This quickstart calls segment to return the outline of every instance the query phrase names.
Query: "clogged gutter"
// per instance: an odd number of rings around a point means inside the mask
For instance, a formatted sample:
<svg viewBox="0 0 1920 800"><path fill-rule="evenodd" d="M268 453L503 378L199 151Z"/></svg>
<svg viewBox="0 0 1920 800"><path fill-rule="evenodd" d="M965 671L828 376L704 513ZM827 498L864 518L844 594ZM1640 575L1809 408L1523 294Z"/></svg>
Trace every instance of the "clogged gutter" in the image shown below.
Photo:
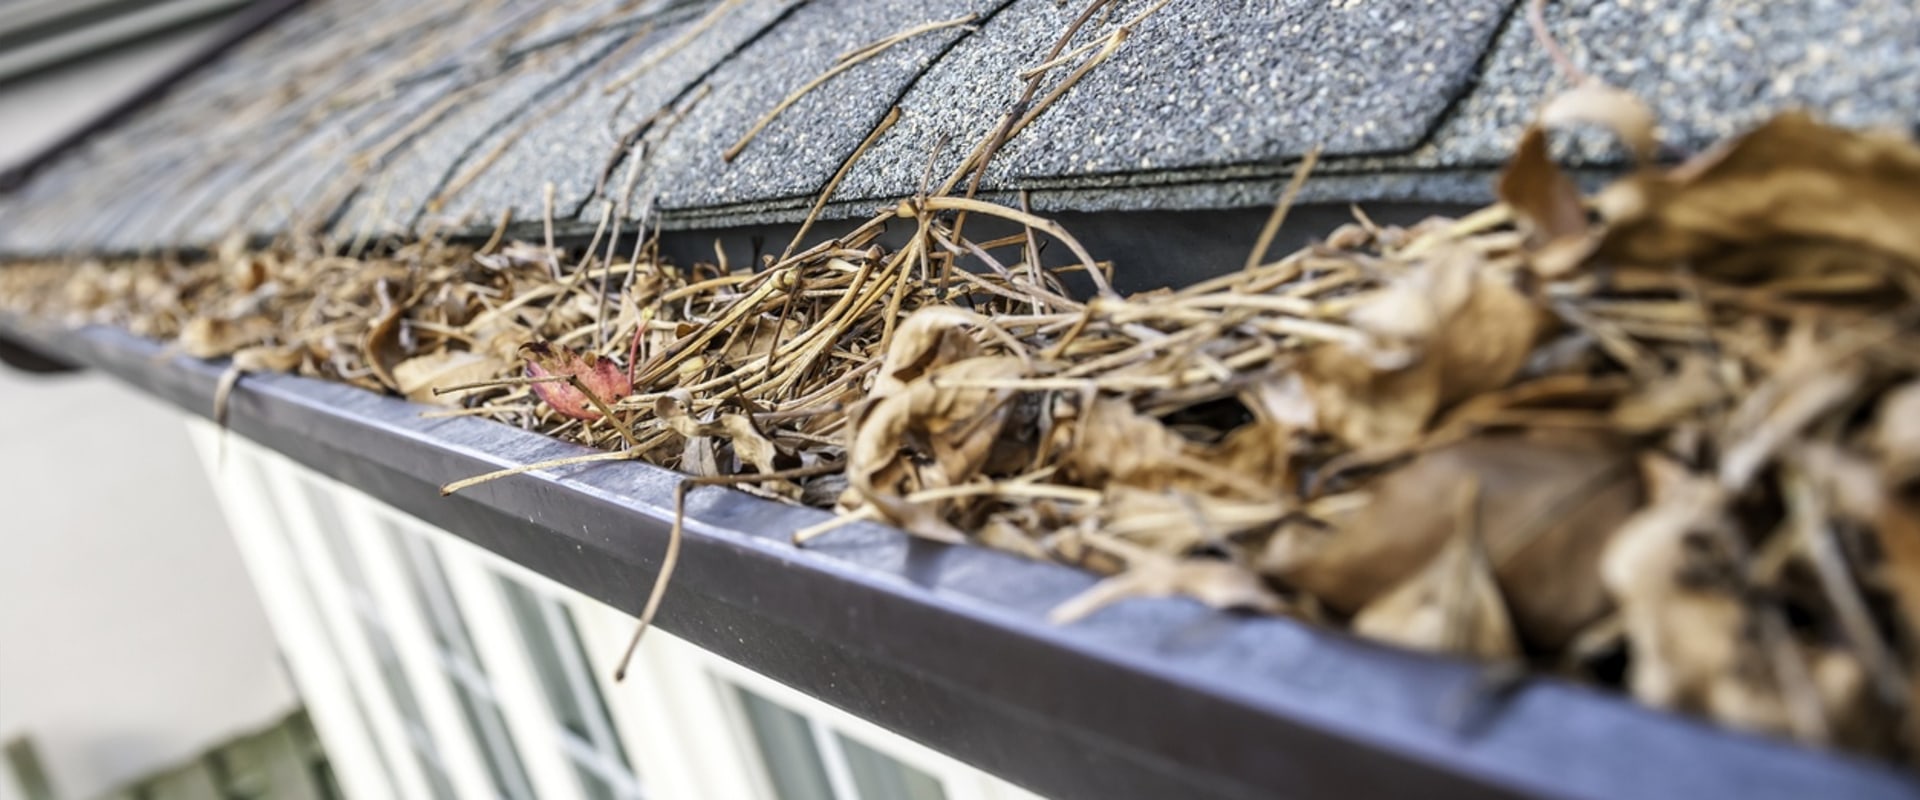
<svg viewBox="0 0 1920 800"><path fill-rule="evenodd" d="M1182 289L1078 300L1036 258L1043 240L1081 251L1066 230L1023 212L946 195L911 199L849 234L756 268L667 264L646 246L623 257L510 242L477 249L424 241L373 257L235 248L204 260L17 264L0 271L0 308L44 320L118 325L203 358L233 357L233 371L293 371L450 406L427 414L483 416L601 447L604 459L642 459L697 476L742 476L742 488L947 541L969 541L1080 565L1113 576L1055 614L1064 624L1122 596L1186 594L1215 605L1298 616L1414 647L1518 663L1581 680L1621 685L1646 703L1912 764L1920 634L1920 366L1920 149L1900 136L1847 132L1789 115L1672 170L1644 169L1584 201L1546 156L1544 133L1529 134L1500 185L1505 203L1467 217L1393 229L1360 221L1329 233L1323 244ZM1028 233L990 242L966 239L963 216L1008 218ZM898 251L876 243L887 225L916 231ZM1070 273L1126 269L1082 254Z"/></svg>

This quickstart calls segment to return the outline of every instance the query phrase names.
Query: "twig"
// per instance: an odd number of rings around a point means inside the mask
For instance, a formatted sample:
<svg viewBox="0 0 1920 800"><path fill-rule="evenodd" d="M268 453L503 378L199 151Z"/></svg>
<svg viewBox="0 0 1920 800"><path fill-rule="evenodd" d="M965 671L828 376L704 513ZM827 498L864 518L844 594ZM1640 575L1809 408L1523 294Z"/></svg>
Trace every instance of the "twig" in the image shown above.
<svg viewBox="0 0 1920 800"><path fill-rule="evenodd" d="M1254 247L1243 267L1243 271L1251 272L1260 266L1311 172L1316 164L1322 147L1316 145L1307 152L1295 170L1291 179L1276 204L1274 209L1262 229Z"/></svg>
<svg viewBox="0 0 1920 800"><path fill-rule="evenodd" d="M856 163L876 141L894 126L901 116L901 109L895 105L876 127L870 131L857 148L847 157L820 193L802 224L782 253L777 263L785 262L808 233L826 204Z"/></svg>
<svg viewBox="0 0 1920 800"><path fill-rule="evenodd" d="M691 489L700 486L709 486L777 480L791 480L834 473L845 469L845 463L827 463L767 473L692 477L682 480L675 488L675 510L666 551L647 600L638 619L636 628L614 672L614 681L622 681L644 633L648 630L658 610L677 564L685 523L685 504L687 495Z"/></svg>
<svg viewBox="0 0 1920 800"><path fill-rule="evenodd" d="M745 1L743 0L723 0L673 41L650 56L644 61L605 87L603 94L612 95L638 79L638 77L700 38Z"/></svg>
<svg viewBox="0 0 1920 800"><path fill-rule="evenodd" d="M1559 72L1577 86L1588 82L1589 76L1574 63L1552 34L1546 22L1544 8L1546 0L1529 0L1526 15L1534 37L1547 53Z"/></svg>

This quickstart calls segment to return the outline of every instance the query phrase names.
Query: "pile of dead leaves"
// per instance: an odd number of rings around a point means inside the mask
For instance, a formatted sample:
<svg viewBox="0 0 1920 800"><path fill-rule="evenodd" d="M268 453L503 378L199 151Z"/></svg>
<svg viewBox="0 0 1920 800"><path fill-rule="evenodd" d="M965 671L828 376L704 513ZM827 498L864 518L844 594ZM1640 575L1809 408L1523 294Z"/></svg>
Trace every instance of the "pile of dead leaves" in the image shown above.
<svg viewBox="0 0 1920 800"><path fill-rule="evenodd" d="M425 243L363 260L236 250L193 263L17 267L0 272L0 304L31 315L118 324L247 369L290 370L463 407L435 413L487 415L698 475L806 475L750 488L945 541L970 540L1085 566L1115 576L1057 612L1066 621L1125 596L1187 594L1213 604L1297 615L1411 646L1501 660L1627 688L1644 701L1755 729L1910 761L1920 682L1920 234L1920 148L1898 135L1845 132L1792 114L1673 169L1646 168L1588 199L1547 159L1545 134L1531 132L1500 185L1506 203L1460 220L1433 220L1406 230L1356 222L1303 252L1180 289L1120 297L1066 231L1023 212L951 196L917 197L844 237L758 265L671 267L643 248L626 258L518 244L472 250ZM1065 243L1096 291L1080 300L1038 263L1041 239ZM985 242L963 237L965 215L999 216L1025 233ZM878 243L887 224L913 227L903 248Z"/></svg>

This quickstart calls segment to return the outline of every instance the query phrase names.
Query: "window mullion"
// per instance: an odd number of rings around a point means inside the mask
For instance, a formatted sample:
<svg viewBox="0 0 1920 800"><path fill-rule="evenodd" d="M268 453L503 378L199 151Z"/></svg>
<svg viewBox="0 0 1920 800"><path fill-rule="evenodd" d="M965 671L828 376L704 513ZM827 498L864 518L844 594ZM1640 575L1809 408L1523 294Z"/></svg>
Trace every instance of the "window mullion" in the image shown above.
<svg viewBox="0 0 1920 800"><path fill-rule="evenodd" d="M837 734L814 715L801 713L816 741L816 747L837 800L862 800L856 783Z"/></svg>

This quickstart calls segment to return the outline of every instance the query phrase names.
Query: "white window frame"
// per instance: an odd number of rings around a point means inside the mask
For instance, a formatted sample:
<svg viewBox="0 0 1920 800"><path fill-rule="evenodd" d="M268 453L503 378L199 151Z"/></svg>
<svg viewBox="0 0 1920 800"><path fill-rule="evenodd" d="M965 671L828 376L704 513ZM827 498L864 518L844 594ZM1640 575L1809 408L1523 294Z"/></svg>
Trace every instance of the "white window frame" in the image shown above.
<svg viewBox="0 0 1920 800"><path fill-rule="evenodd" d="M424 635L417 640L429 651L423 662L439 669L433 684L445 687L460 727L474 745L476 757L485 759L488 750L496 760L506 757L502 767L506 780L519 786L494 786L492 772L483 761L479 765L493 793L461 796L496 796L504 800L517 796L532 800L539 797L526 774L520 745L500 712L501 729L492 728L493 717L484 713L472 721L461 711L458 690L464 689L485 704L481 712L500 709L499 696L472 641L471 627L451 586L427 586L427 560L438 561L443 575L446 568L433 543L434 532L369 500L351 504L359 519L349 525L364 532L361 540L377 539L367 545L384 547L395 556L387 562L397 583L389 586L388 595L396 594L408 604ZM445 630L449 637L464 640L442 647L434 630ZM380 599L389 609L397 601L391 596ZM463 644L472 654L460 653Z"/></svg>
<svg viewBox="0 0 1920 800"><path fill-rule="evenodd" d="M643 785L634 775L622 736L612 720L610 706L585 653L585 642L576 619L564 599L497 570L492 570L493 592L511 620L510 627L520 633L522 649L540 644L525 641L534 633L521 628L504 594L509 584L532 597L547 632L547 644L563 663L565 691L572 695L574 705L581 710L588 731L584 736L568 728L549 710L552 724L572 766L587 768L624 798L646 800L647 794ZM545 681L536 667L533 671L533 685L543 689Z"/></svg>
<svg viewBox="0 0 1920 800"><path fill-rule="evenodd" d="M624 683L614 683L610 674L631 633L634 618L226 431L196 420L188 425L231 519L248 566L345 790L354 798L429 797L426 781L345 585L299 484L308 481L332 498L375 605L384 620L456 793L463 797L493 797L492 779L455 696L448 665L440 653L401 549L419 545L437 557L472 649L536 798L584 798L569 752L580 744L550 709L518 624L497 580L511 580L568 610L620 745L646 799L777 800L754 735L732 686L738 686L798 713L809 721L837 791L851 786L836 732L938 779L949 800L1037 800L1035 795L660 630L647 634ZM371 707L357 720L350 699L356 689ZM384 754L397 786L385 788L379 755ZM545 612L555 632L565 625L557 613ZM273 535L277 519L286 525L285 536ZM311 588L311 597L301 597L302 578ZM327 631L339 652L328 653Z"/></svg>
<svg viewBox="0 0 1920 800"><path fill-rule="evenodd" d="M338 657L332 637L319 613L313 582L303 570L263 481L265 476L250 448L228 453L223 463L212 426L196 425L188 427L231 526L238 550L285 656L284 662L307 705L317 735L321 738L342 791L360 800L388 800L395 797L395 772L374 736L367 706Z"/></svg>

